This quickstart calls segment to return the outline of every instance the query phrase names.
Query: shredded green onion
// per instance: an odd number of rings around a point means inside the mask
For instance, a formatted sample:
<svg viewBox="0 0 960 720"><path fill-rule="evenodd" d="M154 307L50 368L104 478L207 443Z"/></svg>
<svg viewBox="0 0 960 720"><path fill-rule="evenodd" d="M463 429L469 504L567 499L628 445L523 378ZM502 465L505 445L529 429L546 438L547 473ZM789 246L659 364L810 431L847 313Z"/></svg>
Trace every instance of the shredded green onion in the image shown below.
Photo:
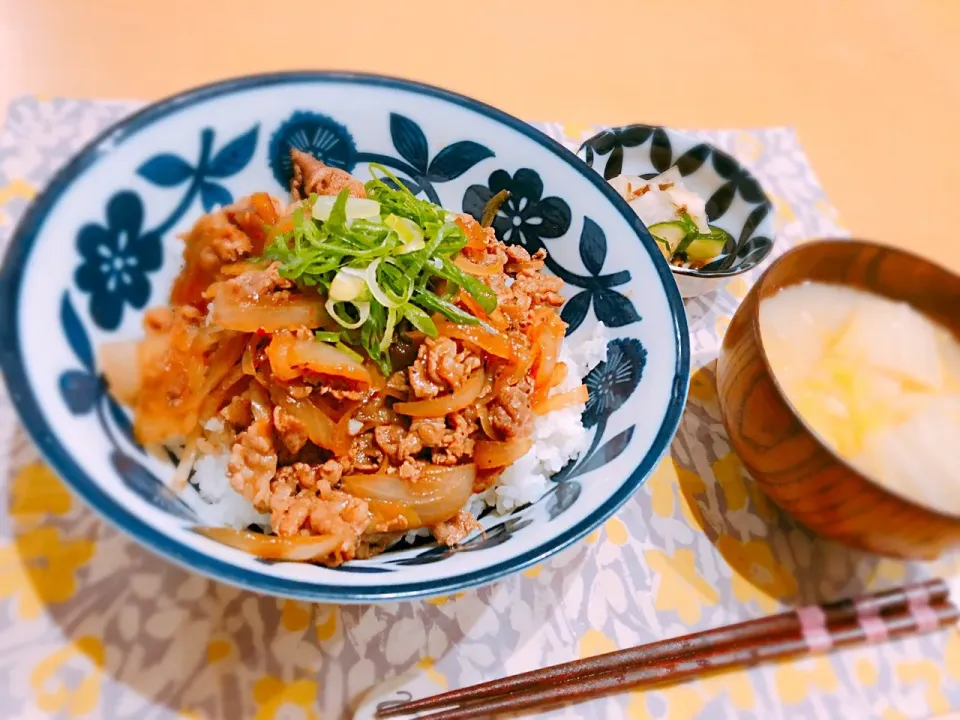
<svg viewBox="0 0 960 720"><path fill-rule="evenodd" d="M327 311L334 320L343 327L347 329L355 329L361 327L367 320L370 315L370 302L345 302L339 303L330 297L325 303L325 307ZM356 308L358 319L354 321L342 318L337 305L351 305Z"/></svg>
<svg viewBox="0 0 960 720"><path fill-rule="evenodd" d="M496 308L496 293L481 280L462 271L453 261L468 240L452 215L438 205L415 196L394 174L380 164L370 165L371 180L365 184L367 200L351 198L346 188L334 198L309 197L293 214L293 230L275 239L264 251L264 259L281 263L279 273L284 277L327 297L325 306L332 319L347 332L316 332L317 341L334 343L343 350L351 346L362 348L386 375L392 372L389 349L397 334L412 328L435 338L438 330L430 315L437 313L456 323L477 325L479 320L450 301L461 287L488 313ZM438 278L446 281L442 297L436 290ZM372 210L379 207L379 218Z"/></svg>
<svg viewBox="0 0 960 720"><path fill-rule="evenodd" d="M403 309L404 317L418 330L424 333L430 337L437 337L438 330L433 320L429 315L419 308L411 304L407 304Z"/></svg>
<svg viewBox="0 0 960 720"><path fill-rule="evenodd" d="M358 353L342 342L339 341L335 343L335 347L342 352L343 352L358 362L363 362L363 357Z"/></svg>
<svg viewBox="0 0 960 720"><path fill-rule="evenodd" d="M414 299L420 305L426 309L443 315L454 322L459 324L476 325L480 323L479 319L433 293L418 290L414 295Z"/></svg>
<svg viewBox="0 0 960 720"><path fill-rule="evenodd" d="M495 292L487 285L478 279L466 273L450 260L446 258L438 258L441 263L431 263L429 270L439 276L462 287L468 292L488 314L497 308L497 300Z"/></svg>
<svg viewBox="0 0 960 720"><path fill-rule="evenodd" d="M398 311L394 306L388 309L386 325L383 336L379 344L379 347L382 352L386 352L392 342L395 328L398 317Z"/></svg>

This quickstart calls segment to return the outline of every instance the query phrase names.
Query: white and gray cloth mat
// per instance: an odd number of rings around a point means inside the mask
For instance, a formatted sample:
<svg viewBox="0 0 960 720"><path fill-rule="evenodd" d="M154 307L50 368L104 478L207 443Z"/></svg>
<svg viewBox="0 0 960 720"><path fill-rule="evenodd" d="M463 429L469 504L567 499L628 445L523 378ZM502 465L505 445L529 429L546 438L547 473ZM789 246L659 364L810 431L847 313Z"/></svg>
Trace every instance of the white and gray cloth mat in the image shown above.
<svg viewBox="0 0 960 720"><path fill-rule="evenodd" d="M195 576L144 551L70 496L42 465L18 423L5 393L0 395L0 556L0 694L4 717L202 718L350 717L370 688L382 683L371 701L429 693L773 612L785 603L807 603L939 574L950 576L960 591L960 558L954 556L929 566L905 564L861 555L816 538L777 512L749 481L726 441L713 388L713 360L733 311L759 273L755 271L718 292L687 302L695 370L688 407L668 458L632 500L599 531L545 563L487 588L429 601L377 606L315 606L254 595ZM626 694L547 714L555 718L845 718L925 718L960 708L960 634L956 631L723 676L660 691ZM142 104L135 102L24 98L11 105L0 140L0 246L5 246L32 196L87 139ZM754 172L775 203L778 234L775 255L805 238L845 235L791 128L695 132L739 158ZM573 149L599 128L537 122L538 128ZM371 703L356 716L369 717Z"/></svg>

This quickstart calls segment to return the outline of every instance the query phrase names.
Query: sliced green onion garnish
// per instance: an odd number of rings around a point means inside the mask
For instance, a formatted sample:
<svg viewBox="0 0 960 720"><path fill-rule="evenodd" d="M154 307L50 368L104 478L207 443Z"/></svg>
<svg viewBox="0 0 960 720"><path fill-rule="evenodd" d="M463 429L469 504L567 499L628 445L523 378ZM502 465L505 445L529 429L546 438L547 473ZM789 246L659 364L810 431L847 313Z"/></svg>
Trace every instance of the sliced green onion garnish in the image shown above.
<svg viewBox="0 0 960 720"><path fill-rule="evenodd" d="M418 330L424 333L430 337L437 337L438 330L433 320L429 315L419 308L411 304L407 304L403 309L404 317Z"/></svg>
<svg viewBox="0 0 960 720"><path fill-rule="evenodd" d="M264 259L280 263L279 274L305 288L313 288L326 299L325 307L337 324L352 333L317 332L318 341L351 345L364 351L386 375L392 372L389 349L403 322L432 337L438 333L431 317L435 312L459 324L479 324L477 319L450 301L459 288L470 294L487 313L496 308L496 294L484 282L463 272L453 261L467 242L466 234L454 221L454 216L439 206L415 195L393 174L381 165L370 165L372 179L365 184L367 199L350 197L346 188L335 197L312 196L292 213L292 230L274 240L264 251ZM441 298L433 284L436 277L446 280L446 291Z"/></svg>
<svg viewBox="0 0 960 720"><path fill-rule="evenodd" d="M463 271L456 264L445 258L436 258L430 262L433 266L432 271L439 276L455 283L468 292L487 313L493 312L497 305L497 297L495 292L483 282Z"/></svg>
<svg viewBox="0 0 960 720"><path fill-rule="evenodd" d="M352 302L366 300L367 290L367 284L365 278L365 271L352 268L344 268L338 271L330 285L328 292L329 298L337 302Z"/></svg>
<svg viewBox="0 0 960 720"><path fill-rule="evenodd" d="M418 290L414 295L414 302L424 309L439 313L451 320L459 324L476 325L480 323L478 319L472 315L462 310L457 306L444 300L431 292Z"/></svg>
<svg viewBox="0 0 960 720"><path fill-rule="evenodd" d="M347 221L362 219L380 219L380 204L373 200L361 198L347 197L344 206L344 214ZM330 217L338 197L332 196L319 196L313 204L312 215L315 220L327 221Z"/></svg>
<svg viewBox="0 0 960 720"><path fill-rule="evenodd" d="M412 220L397 215L389 214L384 219L384 224L396 233L400 241L401 245L398 250L398 254L404 254L424 249L426 245L424 238L424 231Z"/></svg>
<svg viewBox="0 0 960 720"><path fill-rule="evenodd" d="M358 353L346 345L342 342L337 342L335 345L336 348L358 362L363 363L363 357Z"/></svg>
<svg viewBox="0 0 960 720"><path fill-rule="evenodd" d="M387 351L393 339L394 332L399 313L396 308L391 307L388 311L386 325L383 337L379 344L379 348L383 352Z"/></svg>
<svg viewBox="0 0 960 720"><path fill-rule="evenodd" d="M372 296L382 305L386 308L392 309L401 306L406 300L403 298L392 297L385 289L380 286L377 273L378 268L380 264L380 259L377 259L368 266L364 274L366 284Z"/></svg>
<svg viewBox="0 0 960 720"><path fill-rule="evenodd" d="M336 307L338 303L330 297L325 304L326 310L335 321L343 327L347 329L355 329L361 327L366 321L370 315L370 302L364 302L350 303L357 309L358 315L357 321L353 322L341 318Z"/></svg>

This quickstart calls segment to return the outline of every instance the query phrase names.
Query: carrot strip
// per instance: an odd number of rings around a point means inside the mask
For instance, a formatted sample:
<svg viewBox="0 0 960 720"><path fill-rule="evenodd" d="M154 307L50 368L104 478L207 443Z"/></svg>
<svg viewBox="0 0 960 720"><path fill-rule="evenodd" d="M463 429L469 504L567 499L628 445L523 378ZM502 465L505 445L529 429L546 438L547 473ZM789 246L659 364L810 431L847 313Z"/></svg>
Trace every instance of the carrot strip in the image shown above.
<svg viewBox="0 0 960 720"><path fill-rule="evenodd" d="M531 397L531 405L535 405L546 400L551 390L559 385L566 379L568 372L567 364L559 361L555 366L550 378L543 386L535 389Z"/></svg>
<svg viewBox="0 0 960 720"><path fill-rule="evenodd" d="M464 215L458 215L455 221L458 226L463 230L467 238L467 243L466 247L475 250L483 250L486 246L483 229L479 224L472 216Z"/></svg>
<svg viewBox="0 0 960 720"><path fill-rule="evenodd" d="M489 317L483 309L472 296L461 288L458 291L455 300L465 306L465 308L480 320L488 321Z"/></svg>

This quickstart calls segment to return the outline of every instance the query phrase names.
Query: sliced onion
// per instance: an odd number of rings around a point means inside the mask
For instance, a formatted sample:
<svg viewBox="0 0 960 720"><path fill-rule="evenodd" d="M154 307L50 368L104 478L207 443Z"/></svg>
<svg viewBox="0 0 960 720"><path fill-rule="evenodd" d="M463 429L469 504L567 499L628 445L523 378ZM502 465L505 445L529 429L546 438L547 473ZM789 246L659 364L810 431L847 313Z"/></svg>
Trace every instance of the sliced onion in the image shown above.
<svg viewBox="0 0 960 720"><path fill-rule="evenodd" d="M302 535L288 536L266 535L245 530L237 530L225 527L195 527L195 531L203 536L227 546L249 553L257 557L267 559L306 562L323 560L335 552L343 545L344 539L335 535Z"/></svg>
<svg viewBox="0 0 960 720"><path fill-rule="evenodd" d="M394 411L406 415L420 417L440 417L459 411L470 405L480 396L485 384L485 373L481 370L477 370L462 386L452 393L432 399L408 402L398 402L393 405Z"/></svg>
<svg viewBox="0 0 960 720"><path fill-rule="evenodd" d="M330 320L321 297L311 297L304 295L287 296L284 300L276 300L268 295L256 299L238 297L233 293L215 291L211 318L213 324L225 329L240 332L256 332L261 330L268 333L283 329L306 327L312 329L324 326Z"/></svg>
<svg viewBox="0 0 960 720"><path fill-rule="evenodd" d="M176 469L170 483L171 488L176 492L182 491L187 485L190 475L198 456L198 449L199 429L195 428L187 438L183 451L180 455Z"/></svg>
<svg viewBox="0 0 960 720"><path fill-rule="evenodd" d="M371 517L371 530L375 528L377 532L388 532L395 530L413 529L423 527L423 523L419 515L409 506L401 502L378 500L368 500L368 507Z"/></svg>
<svg viewBox="0 0 960 720"><path fill-rule="evenodd" d="M585 404L589 398L588 390L586 385L581 385L572 390L555 394L541 401L532 403L532 409L535 414L542 415L558 410L571 405L580 404Z"/></svg>
<svg viewBox="0 0 960 720"><path fill-rule="evenodd" d="M521 342L514 341L511 343L514 359L509 368L497 376L494 389L497 394L505 387L517 384L527 376L537 357L536 348L525 347Z"/></svg>
<svg viewBox="0 0 960 720"><path fill-rule="evenodd" d="M533 444L533 439L529 436L501 442L495 441L478 441L475 446L474 460L478 468L482 470L505 467L510 465L528 452Z"/></svg>
<svg viewBox="0 0 960 720"><path fill-rule="evenodd" d="M241 366L235 365L216 388L212 390L203 397L198 414L198 422L202 425L220 410L231 391L245 376Z"/></svg>
<svg viewBox="0 0 960 720"><path fill-rule="evenodd" d="M316 445L327 449L339 455L346 454L349 450L350 445L349 424L350 419L349 414L342 416L339 422L335 422L309 399L295 400L286 395L281 391L272 392L272 398L275 404L291 415L305 427L309 438Z"/></svg>
<svg viewBox="0 0 960 720"><path fill-rule="evenodd" d="M556 313L549 309L543 309L536 318L533 327L533 340L538 348L538 355L534 371L534 383L536 388L542 387L548 383L552 375L564 337L566 326Z"/></svg>
<svg viewBox="0 0 960 720"><path fill-rule="evenodd" d="M498 308L488 315L488 320L489 324L496 329L504 333L509 327L509 322L503 314L501 310Z"/></svg>
<svg viewBox="0 0 960 720"><path fill-rule="evenodd" d="M480 404L477 408L479 418L482 429L489 439L494 440L499 440L500 437L492 423L487 405Z"/></svg>
<svg viewBox="0 0 960 720"><path fill-rule="evenodd" d="M249 341L241 359L241 367L244 373L250 376L256 376L256 371L253 354L256 348L256 344L260 338L254 337Z"/></svg>
<svg viewBox="0 0 960 720"><path fill-rule="evenodd" d="M246 272L257 271L261 271L265 269L263 261L243 260L235 262L223 265L220 269L221 275L228 277L236 277Z"/></svg>
<svg viewBox="0 0 960 720"><path fill-rule="evenodd" d="M542 387L535 389L531 397L531 405L532 407L546 400L551 390L557 387L566 379L568 372L568 368L565 362L557 362L552 372L549 380Z"/></svg>
<svg viewBox="0 0 960 720"><path fill-rule="evenodd" d="M311 338L298 338L288 333L278 333L273 336L265 350L273 371L277 378L285 382L295 379L307 371L323 375L344 378L355 383L360 383L369 386L371 382L369 371L361 362L335 347L326 343L319 342Z"/></svg>
<svg viewBox="0 0 960 720"><path fill-rule="evenodd" d="M343 319L337 314L336 305L336 301L329 297L325 304L325 309L329 314L338 324L347 329L354 329L358 328L366 322L370 315L370 308L368 302L361 302L351 303L358 309L358 320L352 323Z"/></svg>
<svg viewBox="0 0 960 720"><path fill-rule="evenodd" d="M433 466L414 482L408 482L394 474L383 473L350 475L342 477L340 489L352 495L374 501L397 503L414 512L418 518L420 527L429 527L453 518L471 497L477 468L470 464L444 468Z"/></svg>
<svg viewBox="0 0 960 720"><path fill-rule="evenodd" d="M555 366L548 384L552 388L557 386L564 382L569 372L569 368L565 362L558 362Z"/></svg>
<svg viewBox="0 0 960 720"><path fill-rule="evenodd" d="M255 422L266 422L270 420L271 412L269 397L263 385L256 381L252 381L248 391L252 412Z"/></svg>
<svg viewBox="0 0 960 720"><path fill-rule="evenodd" d="M436 315L434 319L439 335L470 342L488 353L507 360L515 359L509 342L503 334L492 332L482 326L470 325L459 325L446 320Z"/></svg>
<svg viewBox="0 0 960 720"><path fill-rule="evenodd" d="M481 277L491 276L503 271L504 263L502 260L491 264L479 264L471 261L462 256L458 256L454 261L457 266L465 272L471 275Z"/></svg>
<svg viewBox="0 0 960 720"><path fill-rule="evenodd" d="M105 343L99 347L99 362L110 392L113 397L122 404L131 405L135 404L142 381L138 356L138 341L125 340Z"/></svg>
<svg viewBox="0 0 960 720"><path fill-rule="evenodd" d="M211 358L204 382L199 393L202 398L220 384L233 369L239 369L238 365L247 346L247 339L243 336L238 335L228 339L219 345Z"/></svg>
<svg viewBox="0 0 960 720"><path fill-rule="evenodd" d="M363 364L370 376L370 387L380 395L386 387L387 380L381 372L378 366L371 360L368 360Z"/></svg>

